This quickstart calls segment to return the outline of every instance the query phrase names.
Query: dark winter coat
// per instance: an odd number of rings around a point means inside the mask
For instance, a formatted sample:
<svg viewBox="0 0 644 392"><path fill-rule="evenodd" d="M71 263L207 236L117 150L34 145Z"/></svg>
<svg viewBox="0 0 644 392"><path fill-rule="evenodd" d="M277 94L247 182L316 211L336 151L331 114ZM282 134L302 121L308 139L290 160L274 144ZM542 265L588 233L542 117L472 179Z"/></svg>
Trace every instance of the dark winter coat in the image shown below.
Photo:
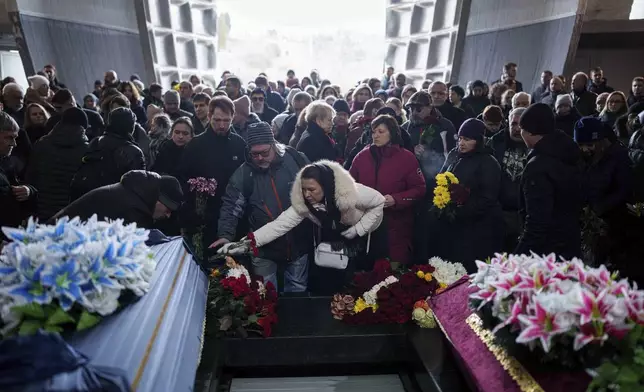
<svg viewBox="0 0 644 392"><path fill-rule="evenodd" d="M180 104L180 110L184 111L191 114L190 118L195 116L195 110L194 105L191 99L181 99Z"/></svg>
<svg viewBox="0 0 644 392"><path fill-rule="evenodd" d="M309 163L305 156L290 147L279 145L277 154L269 169L262 169L256 166L250 158L235 171L227 186L225 194L222 199L222 205L218 225L218 237L234 241L240 221L247 216L249 229L254 231L274 220L283 212L291 206L290 197L291 188L297 174L303 166ZM278 262L295 260L312 249L312 227L309 222L304 222L295 229L278 239L260 249L260 257Z"/></svg>
<svg viewBox="0 0 644 392"><path fill-rule="evenodd" d="M488 97L484 96L475 96L471 95L466 97L462 100L462 104L471 107L473 111L475 116L481 114L485 108L491 104L491 102Z"/></svg>
<svg viewBox="0 0 644 392"><path fill-rule="evenodd" d="M265 102L264 107L264 108L262 113L258 115L261 121L271 124L273 120L279 113L279 112L274 109L267 104Z"/></svg>
<svg viewBox="0 0 644 392"><path fill-rule="evenodd" d="M573 105L577 110L582 117L596 115L596 104L597 94L585 90L582 92L578 93L574 91L571 94L573 101Z"/></svg>
<svg viewBox="0 0 644 392"><path fill-rule="evenodd" d="M531 103L537 103L542 102L542 100L543 96L549 93L549 85L540 85L532 92L531 97Z"/></svg>
<svg viewBox="0 0 644 392"><path fill-rule="evenodd" d="M88 149L88 144L84 129L80 126L76 126L58 123L50 133L39 140L34 146L27 172L27 182L40 191L37 203L37 217L43 221L48 219L69 204L70 200L72 180L82 163L82 159Z"/></svg>
<svg viewBox="0 0 644 392"><path fill-rule="evenodd" d="M306 155L311 162L315 162L324 159L334 161L337 159L335 147L330 135L327 135L322 128L314 122L309 123L300 140L297 146L298 151Z"/></svg>
<svg viewBox="0 0 644 392"><path fill-rule="evenodd" d="M453 125L456 131L458 131L463 122L469 118L465 111L463 109L455 107L447 100L442 106L435 108L440 112L442 116L450 121Z"/></svg>
<svg viewBox="0 0 644 392"><path fill-rule="evenodd" d="M297 125L298 115L294 113L286 118L281 128L276 136L277 141L283 144L288 145L292 137L295 132Z"/></svg>
<svg viewBox="0 0 644 392"><path fill-rule="evenodd" d="M131 133L136 123L129 117L126 121L122 122L118 119L112 119L112 123L107 128L104 135L91 141L87 152L83 158L83 163L72 185L72 201L93 189L107 185L118 183L123 175L132 170L146 170L146 165L144 155L133 139ZM91 189L86 188L87 184L91 184Z"/></svg>
<svg viewBox="0 0 644 392"><path fill-rule="evenodd" d="M503 230L504 224L499 197L501 182L501 171L498 163L481 144L476 150L469 153L461 154L456 148L452 150L441 172L450 171L459 179L459 183L469 189L469 196L466 202L457 208L455 222L444 222L451 232L448 256L449 260L462 263L469 272L475 272L475 260L483 260L492 256L502 248L504 235Z"/></svg>
<svg viewBox="0 0 644 392"><path fill-rule="evenodd" d="M541 100L534 103L540 102L546 104L552 108L554 111L555 107L557 98L559 95L566 94L564 91L558 92L557 92L552 91L545 93L541 96Z"/></svg>
<svg viewBox="0 0 644 392"><path fill-rule="evenodd" d="M635 104L640 102L644 102L644 96L635 97L632 93L632 91L630 91L628 96L627 101L629 107L635 105Z"/></svg>
<svg viewBox="0 0 644 392"><path fill-rule="evenodd" d="M509 130L505 129L497 133L487 141L487 147L491 149L493 155L501 167L501 180L499 200L504 211L518 211L519 207L521 174L526 162L529 150L523 141L517 142L510 138ZM512 161L508 162L512 151L516 152L521 158L519 162Z"/></svg>
<svg viewBox="0 0 644 392"><path fill-rule="evenodd" d="M132 111L136 116L136 120L137 122L141 127L146 128L147 126L147 122L148 122L146 109L143 106L141 101L131 104L130 108Z"/></svg>
<svg viewBox="0 0 644 392"><path fill-rule="evenodd" d="M128 172L121 178L120 182L95 189L84 195L57 213L50 221L66 216L71 218L78 216L83 220L89 219L93 214L97 214L98 220L113 219L124 219L125 223L136 223L138 227L153 228L153 215L156 203L159 198L159 178L145 171L137 170Z"/></svg>
<svg viewBox="0 0 644 392"><path fill-rule="evenodd" d="M88 126L85 131L86 136L89 142L90 141L97 137L101 136L105 130L105 124L103 119L99 113L95 111L87 109L82 109L87 116L88 120ZM51 116L45 125L45 132L48 133L60 122L63 114L59 112Z"/></svg>
<svg viewBox="0 0 644 392"><path fill-rule="evenodd" d="M33 124L27 127L26 126L25 131L32 145L36 143L39 139L46 135L49 132L46 127L45 124Z"/></svg>
<svg viewBox="0 0 644 392"><path fill-rule="evenodd" d="M599 161L587 164L582 170L582 193L585 204L590 205L594 212L600 217L610 216L618 210L622 213L626 212L626 203L632 201L633 177L627 149L618 143L613 143L608 147Z"/></svg>
<svg viewBox="0 0 644 392"><path fill-rule="evenodd" d="M195 116L191 112L181 109L179 109L179 110L173 113L166 113L170 118L173 122L182 117L187 117L191 119Z"/></svg>
<svg viewBox="0 0 644 392"><path fill-rule="evenodd" d="M26 109L26 104L25 104L18 110L13 110L13 109L9 107L5 107L4 106L3 111L11 116L16 122L18 124L19 128L24 128L25 113Z"/></svg>
<svg viewBox="0 0 644 392"><path fill-rule="evenodd" d="M209 125L205 133L194 138L185 148L179 170L179 179L184 188L185 208L185 213L182 218L184 226L193 229L201 224L205 225L204 240L210 245L217 237L217 227L223 196L229 181L236 169L244 162L246 154L246 142L231 129L227 134L222 136L216 135ZM195 193L191 192L187 180L198 177L213 178L218 182L215 196L208 199L204 220L196 215L196 202Z"/></svg>
<svg viewBox="0 0 644 392"><path fill-rule="evenodd" d="M577 110L573 107L567 115L562 116L555 114L556 129L563 131L564 133L572 138L574 137L574 127L577 121L581 119L581 116Z"/></svg>
<svg viewBox="0 0 644 392"><path fill-rule="evenodd" d="M207 121L205 126L199 119L195 117L195 118L192 119L193 123L194 131L194 136L200 135L200 134L204 133L206 128L209 124Z"/></svg>
<svg viewBox="0 0 644 392"><path fill-rule="evenodd" d="M611 93L615 91L614 88L608 86L607 84L607 80L604 78L599 85L592 82L589 83L589 85L588 90L593 93L599 95L603 93Z"/></svg>
<svg viewBox="0 0 644 392"><path fill-rule="evenodd" d="M394 199L396 204L384 210L388 233L390 260L406 264L412 262L412 251L414 216L414 205L424 199L426 188L425 181L415 156L409 151L398 145L392 145L381 147L371 145L363 150L356 156L350 169L350 173L357 182L378 191L383 195L391 195Z"/></svg>
<svg viewBox="0 0 644 392"><path fill-rule="evenodd" d="M266 101L269 107L273 108L277 113L281 113L285 110L286 106L285 100L281 96L279 93L272 91L267 91L266 96Z"/></svg>
<svg viewBox="0 0 644 392"><path fill-rule="evenodd" d="M555 253L566 258L578 257L581 251L580 226L580 214L582 202L579 165L580 153L577 144L560 130L543 137L534 147L528 156L528 162L525 168L521 182L520 210L524 223L523 233L514 253L521 254L529 254L533 252L540 254Z"/></svg>
<svg viewBox="0 0 644 392"><path fill-rule="evenodd" d="M261 121L259 117L254 113L250 113L250 114L246 122L241 126L233 125L234 131L237 135L241 136L244 141L246 141L247 137L247 129L250 124L252 124L257 123Z"/></svg>
<svg viewBox="0 0 644 392"><path fill-rule="evenodd" d="M150 170L162 174L170 175L176 178L179 178L179 167L186 146L177 146L171 139L167 139L162 143L160 147L154 163Z"/></svg>
<svg viewBox="0 0 644 392"><path fill-rule="evenodd" d="M435 177L440 171L445 161L447 155L456 145L456 131L453 125L450 121L439 115L434 124L413 123L409 121L402 125L402 129L408 132L411 145L408 147L413 154L415 146L420 145L425 145L425 150L422 156L419 160L421 169L424 175L428 189L433 189L435 182ZM430 127L434 128L432 135L428 135L423 139L422 137L425 130L430 132Z"/></svg>
<svg viewBox="0 0 644 392"><path fill-rule="evenodd" d="M31 194L29 200L21 202L16 200L12 192L12 186L26 185L18 181L18 177L11 168L9 160L7 157L0 158L0 204L3 208L0 208L0 227L6 226L11 227L19 227L26 218L32 214L35 208L35 200L37 200L37 190L32 186L27 185L30 189ZM5 239L4 234L0 231L0 240Z"/></svg>
<svg viewBox="0 0 644 392"><path fill-rule="evenodd" d="M632 136L629 142L628 148L628 152L632 167L633 173L634 199L635 202L644 202L644 135L642 131L636 131Z"/></svg>

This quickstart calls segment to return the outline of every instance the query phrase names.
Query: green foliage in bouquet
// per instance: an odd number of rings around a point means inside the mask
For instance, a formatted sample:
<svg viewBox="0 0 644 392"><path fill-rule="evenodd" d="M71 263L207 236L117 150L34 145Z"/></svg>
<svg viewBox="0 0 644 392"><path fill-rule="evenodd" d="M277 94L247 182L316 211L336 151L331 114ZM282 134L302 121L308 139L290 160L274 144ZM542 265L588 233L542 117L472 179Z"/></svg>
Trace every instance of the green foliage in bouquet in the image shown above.
<svg viewBox="0 0 644 392"><path fill-rule="evenodd" d="M61 333L66 330L71 330L80 331L91 328L100 322L101 316L87 312L86 310L79 311L73 316L68 312L64 311L60 306L54 305L42 305L32 303L14 307L11 309L23 319L17 332L20 335L31 335L41 330L48 332Z"/></svg>
<svg viewBox="0 0 644 392"><path fill-rule="evenodd" d="M631 330L626 339L621 342L619 349L615 356L605 361L596 369L592 372L594 377L588 389L589 392L605 392L609 391L632 392L640 392L644 390L644 326L638 325Z"/></svg>

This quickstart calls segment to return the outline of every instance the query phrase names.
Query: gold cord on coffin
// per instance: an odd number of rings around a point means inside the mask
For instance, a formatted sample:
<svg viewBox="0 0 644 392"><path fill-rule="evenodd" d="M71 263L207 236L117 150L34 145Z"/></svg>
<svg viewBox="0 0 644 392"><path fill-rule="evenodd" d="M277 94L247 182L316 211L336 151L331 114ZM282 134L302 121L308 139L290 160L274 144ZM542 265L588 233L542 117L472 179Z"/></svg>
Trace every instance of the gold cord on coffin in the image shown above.
<svg viewBox="0 0 644 392"><path fill-rule="evenodd" d="M504 348L494 343L494 334L483 327L483 322L477 314L473 313L465 321L486 346L505 370L517 384L522 392L545 392L529 373L514 357L510 356Z"/></svg>
<svg viewBox="0 0 644 392"><path fill-rule="evenodd" d="M204 319L202 328L202 332L200 340L200 347L198 355L198 361L197 365L199 366L201 363L203 349L204 345L206 328L207 318L206 314L207 312L208 304L208 300L206 297L206 305L204 311ZM207 278L208 286L207 284L206 295L209 292L210 280L211 279Z"/></svg>
<svg viewBox="0 0 644 392"><path fill-rule="evenodd" d="M161 326L165 317L166 312L173 293L177 284L178 279L183 268L187 253L184 249L183 257L182 255L179 266L172 281L170 289L166 297L159 316L156 322L155 327L146 347L143 357L139 365L131 386L132 391L136 392L149 359L152 350Z"/></svg>

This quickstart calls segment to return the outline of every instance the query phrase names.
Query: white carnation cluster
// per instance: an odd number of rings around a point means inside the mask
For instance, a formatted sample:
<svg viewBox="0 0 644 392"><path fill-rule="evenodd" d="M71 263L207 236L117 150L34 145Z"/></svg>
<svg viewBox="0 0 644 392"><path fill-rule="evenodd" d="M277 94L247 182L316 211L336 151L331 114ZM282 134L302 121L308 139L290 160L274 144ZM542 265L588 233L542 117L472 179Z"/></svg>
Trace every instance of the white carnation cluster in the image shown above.
<svg viewBox="0 0 644 392"><path fill-rule="evenodd" d="M438 257L433 257L429 260L429 264L436 270L432 274L433 278L439 282L449 286L468 274L466 270L461 263L454 263L446 261Z"/></svg>
<svg viewBox="0 0 644 392"><path fill-rule="evenodd" d="M381 282L372 287L370 290L364 293L363 297L367 305L376 305L377 301L377 293L382 287L386 287L398 281L398 280L395 276L391 275Z"/></svg>

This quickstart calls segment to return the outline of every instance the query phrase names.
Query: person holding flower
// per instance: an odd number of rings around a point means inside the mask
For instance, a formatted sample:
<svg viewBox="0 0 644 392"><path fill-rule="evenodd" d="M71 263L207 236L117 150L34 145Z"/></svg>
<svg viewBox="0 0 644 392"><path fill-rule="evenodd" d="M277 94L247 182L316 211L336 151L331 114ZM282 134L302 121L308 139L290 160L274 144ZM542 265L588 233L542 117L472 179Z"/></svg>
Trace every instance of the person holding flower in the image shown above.
<svg viewBox="0 0 644 392"><path fill-rule="evenodd" d="M501 172L499 164L484 146L485 123L476 119L467 119L458 131L458 146L451 151L441 171L445 173L452 173L459 183L468 190L467 195L460 197L454 220L441 219L440 224L443 233L449 233L449 241L445 241L444 258L462 263L469 273L476 272L475 260L486 260L502 249L504 223L499 198L501 179Z"/></svg>
<svg viewBox="0 0 644 392"><path fill-rule="evenodd" d="M380 115L371 122L372 137L373 142L356 156L350 169L351 174L357 182L377 190L385 196L385 217L387 224L389 254L392 261L408 264L412 258L412 248L414 213L413 206L419 201L423 200L426 192L425 181L418 163L413 154L402 146L401 130L395 118L389 115Z"/></svg>
<svg viewBox="0 0 644 392"><path fill-rule="evenodd" d="M364 264L359 258L366 257L377 259L385 256L379 248L382 242L373 238L383 219L383 210L386 199L376 190L355 182L350 173L339 164L333 161L323 160L306 166L297 174L291 192L291 206L274 219L250 234L248 238L236 243L232 242L224 245L218 250L219 254L242 254L263 247L288 233L306 219L310 220L315 226L311 240L317 247L323 242L331 245L334 251L342 250L350 258L346 269L325 268L312 263L309 273L308 290L318 295L331 295L341 290L352 276L357 264Z"/></svg>

